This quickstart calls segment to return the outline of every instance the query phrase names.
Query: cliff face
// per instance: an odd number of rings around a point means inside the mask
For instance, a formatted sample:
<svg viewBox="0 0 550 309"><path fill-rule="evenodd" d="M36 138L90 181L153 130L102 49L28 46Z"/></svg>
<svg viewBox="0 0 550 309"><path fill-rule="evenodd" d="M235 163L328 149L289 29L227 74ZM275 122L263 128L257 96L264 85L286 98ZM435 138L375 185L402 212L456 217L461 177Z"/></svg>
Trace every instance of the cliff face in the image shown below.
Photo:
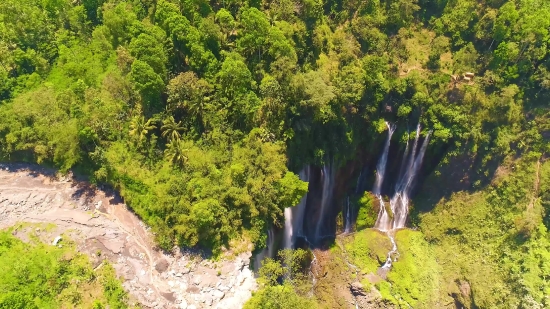
<svg viewBox="0 0 550 309"><path fill-rule="evenodd" d="M310 166L309 187L303 225L303 235L309 243L318 246L331 239L344 228L342 222L337 222L337 216L341 213L343 222L347 216L348 202L350 204L352 222L356 218L358 210L357 205L353 205L353 201L362 196L363 192L372 190L376 173L376 165L383 147L383 139L372 149L359 149L356 153L355 158L343 163L331 163L324 166ZM396 136L390 144L385 179L381 186L381 196L390 196L394 192L396 183L402 168L406 147L405 143L399 142L400 136ZM425 158L420 167L411 188L412 196L416 195L423 182L437 166L444 153L444 149L432 149L428 148Z"/></svg>

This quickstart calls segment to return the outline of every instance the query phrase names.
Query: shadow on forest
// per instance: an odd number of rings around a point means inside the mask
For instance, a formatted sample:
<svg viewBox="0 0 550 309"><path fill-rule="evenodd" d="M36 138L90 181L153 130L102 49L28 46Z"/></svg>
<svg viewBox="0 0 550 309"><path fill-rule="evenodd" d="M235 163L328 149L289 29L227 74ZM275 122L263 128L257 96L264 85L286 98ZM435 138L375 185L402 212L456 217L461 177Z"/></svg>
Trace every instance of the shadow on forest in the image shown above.
<svg viewBox="0 0 550 309"><path fill-rule="evenodd" d="M411 222L415 225L419 223L419 215L432 211L442 199L448 200L454 193L461 192L467 192L472 193L486 188L492 181L498 168L502 162L503 158L495 158L487 162L481 167L480 157L474 158L464 152L464 154L451 158L447 164L439 164L439 169L435 163L424 170L419 180L419 185L414 189L413 202L414 207L411 212L410 217Z"/></svg>

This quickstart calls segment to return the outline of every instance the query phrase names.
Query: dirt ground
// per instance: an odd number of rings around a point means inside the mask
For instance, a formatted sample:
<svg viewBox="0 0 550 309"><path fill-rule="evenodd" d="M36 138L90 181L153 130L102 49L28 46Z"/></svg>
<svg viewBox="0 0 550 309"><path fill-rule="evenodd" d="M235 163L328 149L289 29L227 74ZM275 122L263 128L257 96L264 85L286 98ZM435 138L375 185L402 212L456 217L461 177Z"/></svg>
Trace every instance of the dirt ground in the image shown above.
<svg viewBox="0 0 550 309"><path fill-rule="evenodd" d="M40 234L41 239L52 243L57 236L63 237L58 245L69 240L76 242L78 250L89 255L94 267L100 267L103 260L108 260L123 280L123 285L129 293L132 299L146 308L241 308L257 285L249 265L251 252L241 254L234 259L214 262L202 258L192 251L176 250L168 255L153 248L152 236L146 226L132 213L115 193L98 189L71 176L59 176L53 171L32 165L14 164L0 164L0 230L24 223L48 225L47 229L37 229L33 232ZM13 234L25 240L25 233L19 228Z"/></svg>

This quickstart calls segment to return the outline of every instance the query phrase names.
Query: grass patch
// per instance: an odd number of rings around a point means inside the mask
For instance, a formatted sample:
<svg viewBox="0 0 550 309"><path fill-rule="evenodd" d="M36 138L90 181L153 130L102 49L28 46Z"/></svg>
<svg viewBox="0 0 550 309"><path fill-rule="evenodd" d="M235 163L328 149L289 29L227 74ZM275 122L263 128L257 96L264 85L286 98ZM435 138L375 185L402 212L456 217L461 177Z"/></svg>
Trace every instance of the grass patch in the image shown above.
<svg viewBox="0 0 550 309"><path fill-rule="evenodd" d="M0 233L0 292L0 308L91 308L95 309L106 308L128 308L126 293L117 279L113 268L109 265L105 265L96 271L92 269L87 256L76 252L68 246L61 248L41 243L31 244L22 241L5 231Z"/></svg>
<svg viewBox="0 0 550 309"><path fill-rule="evenodd" d="M398 299L404 301L414 308L436 308L439 304L438 299L441 276L440 268L437 262L432 248L426 241L421 232L405 229L397 232L395 239L400 254L398 260L393 263L392 269L388 274L387 280L392 283L392 295Z"/></svg>
<svg viewBox="0 0 550 309"><path fill-rule="evenodd" d="M365 229L367 230L359 231L346 239L344 245L352 263L361 269L361 272L365 274L371 273L376 273L376 271L385 261L388 253L391 249L392 246L390 241L386 235L374 229Z"/></svg>
<svg viewBox="0 0 550 309"><path fill-rule="evenodd" d="M538 163L539 155L526 155L521 160L507 161L501 169L507 172L497 173L490 186L474 193L462 192L453 194L450 198L439 201L434 210L420 216L420 227L433 248L434 256L440 266L445 281L439 295L454 295L465 307L494 308L544 308L550 306L550 280L550 240L546 227L543 223L544 205L548 205L549 197L547 193L545 180L550 178L550 162ZM409 252L402 243L399 252ZM540 176L540 188L536 185Z"/></svg>

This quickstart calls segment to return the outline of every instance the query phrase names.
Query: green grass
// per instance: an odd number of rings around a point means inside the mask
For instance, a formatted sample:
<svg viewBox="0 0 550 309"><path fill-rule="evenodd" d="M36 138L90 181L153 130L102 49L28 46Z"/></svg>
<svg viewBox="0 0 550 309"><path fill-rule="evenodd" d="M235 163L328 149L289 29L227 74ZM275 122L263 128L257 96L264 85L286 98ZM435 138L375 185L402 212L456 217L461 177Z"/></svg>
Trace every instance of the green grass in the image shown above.
<svg viewBox="0 0 550 309"><path fill-rule="evenodd" d="M516 307L525 308L541 308L550 306L550 280L550 241L547 230L543 223L543 205L547 202L545 181L550 175L550 163L543 162L537 167L538 155L525 155L523 159L510 162L500 168L491 185L484 189L473 193L463 192L456 193L446 200L442 199L436 206L434 210L421 216L420 227L433 249L433 254L441 268L445 280L440 295L455 294L465 307L495 308ZM460 293L460 285L471 286L471 295ZM535 188L537 174L540 175L540 189ZM401 245L400 252L406 252L405 246Z"/></svg>
<svg viewBox="0 0 550 309"><path fill-rule="evenodd" d="M391 249L391 243L387 236L377 230L371 229L368 229L358 232L346 239L344 245L352 263L361 269L362 273L366 274L371 273L376 273L376 271L384 262L386 260L387 254Z"/></svg>
<svg viewBox="0 0 550 309"><path fill-rule="evenodd" d="M388 274L387 280L392 283L391 293L398 299L403 300L414 308L435 308L441 305L438 297L441 278L441 271L435 257L433 248L426 242L422 233L406 229L397 232L395 239L398 247L399 255L398 260L394 262L391 270Z"/></svg>
<svg viewBox="0 0 550 309"><path fill-rule="evenodd" d="M127 296L110 265L105 265L97 270L93 270L86 255L78 253L69 245L65 245L61 248L40 243L32 244L26 243L14 237L8 232L0 232L0 308L4 309L33 308L91 308L95 309L106 308L127 308Z"/></svg>

